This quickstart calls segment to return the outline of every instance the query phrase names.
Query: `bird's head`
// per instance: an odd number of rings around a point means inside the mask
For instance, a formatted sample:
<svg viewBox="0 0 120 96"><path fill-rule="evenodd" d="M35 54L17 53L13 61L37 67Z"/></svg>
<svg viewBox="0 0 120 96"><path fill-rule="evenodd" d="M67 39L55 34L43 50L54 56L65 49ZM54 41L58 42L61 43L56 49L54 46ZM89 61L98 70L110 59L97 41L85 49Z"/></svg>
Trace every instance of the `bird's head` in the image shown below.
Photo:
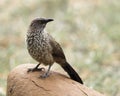
<svg viewBox="0 0 120 96"><path fill-rule="evenodd" d="M36 18L33 20L32 21L30 25L30 28L35 29L42 31L45 27L47 23L53 21L53 19L40 18Z"/></svg>

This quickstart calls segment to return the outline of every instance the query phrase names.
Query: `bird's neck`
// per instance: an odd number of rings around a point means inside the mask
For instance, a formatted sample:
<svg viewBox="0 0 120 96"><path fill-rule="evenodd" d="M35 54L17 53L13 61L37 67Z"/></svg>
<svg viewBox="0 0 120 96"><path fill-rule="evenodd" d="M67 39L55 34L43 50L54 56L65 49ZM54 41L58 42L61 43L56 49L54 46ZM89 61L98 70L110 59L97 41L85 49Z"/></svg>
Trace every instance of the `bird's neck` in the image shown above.
<svg viewBox="0 0 120 96"><path fill-rule="evenodd" d="M44 34L44 29L40 28L30 28L27 33L27 35L40 35Z"/></svg>

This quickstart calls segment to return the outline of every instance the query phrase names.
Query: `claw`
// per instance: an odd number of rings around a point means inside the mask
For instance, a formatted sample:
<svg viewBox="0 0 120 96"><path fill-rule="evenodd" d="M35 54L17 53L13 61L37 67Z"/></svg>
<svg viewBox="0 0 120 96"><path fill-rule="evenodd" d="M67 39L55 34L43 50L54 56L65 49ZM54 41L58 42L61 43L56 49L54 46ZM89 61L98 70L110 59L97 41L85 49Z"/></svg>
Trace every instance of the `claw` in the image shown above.
<svg viewBox="0 0 120 96"><path fill-rule="evenodd" d="M46 74L46 73L40 76L42 78L46 78L50 75L48 74Z"/></svg>

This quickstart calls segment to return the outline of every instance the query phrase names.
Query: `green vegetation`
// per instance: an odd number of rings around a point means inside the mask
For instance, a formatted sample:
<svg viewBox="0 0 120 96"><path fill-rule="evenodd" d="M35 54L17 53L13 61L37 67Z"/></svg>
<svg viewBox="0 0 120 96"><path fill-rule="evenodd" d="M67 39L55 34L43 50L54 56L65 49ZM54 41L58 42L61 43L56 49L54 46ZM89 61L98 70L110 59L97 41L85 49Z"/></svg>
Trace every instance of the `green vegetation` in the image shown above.
<svg viewBox="0 0 120 96"><path fill-rule="evenodd" d="M118 96L120 93L120 16L120 5L119 0L1 0L0 3L0 96L5 96L6 88L6 81L8 73L16 66L20 64L32 62L30 63L36 63L29 55L26 48L25 39L27 29L32 19L36 17L41 17L54 18L55 21L51 23L47 26L47 31L49 31L56 40L62 45L65 52L68 60L77 71L84 80L86 86L90 87L106 95L111 96ZM59 66L56 67L59 68Z"/></svg>

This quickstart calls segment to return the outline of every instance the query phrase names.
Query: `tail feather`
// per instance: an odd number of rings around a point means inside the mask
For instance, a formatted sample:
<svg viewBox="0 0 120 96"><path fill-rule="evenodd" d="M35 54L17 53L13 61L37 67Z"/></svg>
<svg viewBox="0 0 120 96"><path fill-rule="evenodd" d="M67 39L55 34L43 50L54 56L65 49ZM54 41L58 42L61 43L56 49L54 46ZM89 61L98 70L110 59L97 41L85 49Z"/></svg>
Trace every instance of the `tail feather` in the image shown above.
<svg viewBox="0 0 120 96"><path fill-rule="evenodd" d="M68 74L71 78L72 79L82 84L83 84L83 81L82 80L77 73L71 66L71 65L66 62L67 63L65 63L61 66Z"/></svg>

